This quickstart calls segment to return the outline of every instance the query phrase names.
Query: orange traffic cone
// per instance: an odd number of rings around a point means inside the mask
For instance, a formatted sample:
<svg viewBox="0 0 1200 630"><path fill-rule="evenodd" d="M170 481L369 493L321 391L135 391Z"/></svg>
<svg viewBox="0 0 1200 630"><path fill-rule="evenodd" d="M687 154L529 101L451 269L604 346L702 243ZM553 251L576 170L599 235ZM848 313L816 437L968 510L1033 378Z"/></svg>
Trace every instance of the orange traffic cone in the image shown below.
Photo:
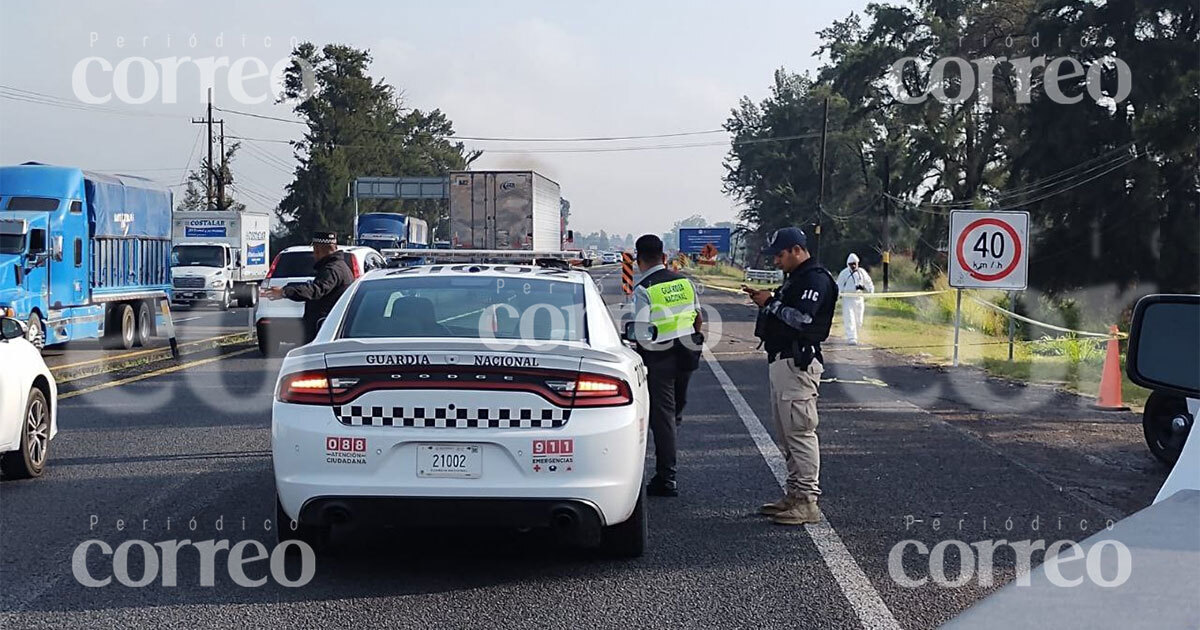
<svg viewBox="0 0 1200 630"><path fill-rule="evenodd" d="M1111 411L1128 411L1130 408L1122 404L1118 330L1117 326L1113 325L1109 330L1110 336L1107 342L1107 352L1103 368L1097 402L1091 405L1095 409Z"/></svg>

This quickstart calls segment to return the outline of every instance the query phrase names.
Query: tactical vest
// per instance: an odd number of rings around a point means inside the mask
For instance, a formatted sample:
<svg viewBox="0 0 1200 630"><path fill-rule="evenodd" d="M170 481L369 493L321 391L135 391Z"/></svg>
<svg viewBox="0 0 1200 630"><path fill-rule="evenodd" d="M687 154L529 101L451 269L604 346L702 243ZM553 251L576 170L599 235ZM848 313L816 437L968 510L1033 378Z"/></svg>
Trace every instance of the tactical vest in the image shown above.
<svg viewBox="0 0 1200 630"><path fill-rule="evenodd" d="M695 291L689 280L681 274L663 268L642 279L637 285L646 290L649 297L650 305L649 320L657 329L653 342L648 344L638 344L638 350L647 361L664 359L669 356L689 354L690 350L684 346L680 340L692 334L697 316L695 305Z"/></svg>
<svg viewBox="0 0 1200 630"><path fill-rule="evenodd" d="M785 306L798 307L805 290L813 289L822 292L820 303L811 325L800 331L792 328L776 317L760 313L755 334L762 339L769 355L794 356L804 348L819 354L821 343L828 338L833 316L834 306L838 293L836 283L828 270L812 261L795 270L787 276L775 295Z"/></svg>
<svg viewBox="0 0 1200 630"><path fill-rule="evenodd" d="M663 281L645 286L649 298L650 310L650 322L655 328L656 332L655 341L672 340L692 334L697 314L695 307L695 291L690 281L683 277L675 279Z"/></svg>

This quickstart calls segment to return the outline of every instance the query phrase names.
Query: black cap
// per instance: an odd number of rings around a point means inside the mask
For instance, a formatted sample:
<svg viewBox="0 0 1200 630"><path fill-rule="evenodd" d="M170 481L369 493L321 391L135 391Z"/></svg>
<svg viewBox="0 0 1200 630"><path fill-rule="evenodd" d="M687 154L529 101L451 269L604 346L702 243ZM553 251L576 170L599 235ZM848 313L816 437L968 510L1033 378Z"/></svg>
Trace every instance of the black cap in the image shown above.
<svg viewBox="0 0 1200 630"><path fill-rule="evenodd" d="M765 250L767 254L774 256L797 245L807 250L807 238L804 232L800 228L792 227L787 227L775 231L768 240Z"/></svg>
<svg viewBox="0 0 1200 630"><path fill-rule="evenodd" d="M312 237L311 244L316 245L337 245L337 235L333 232L315 232Z"/></svg>

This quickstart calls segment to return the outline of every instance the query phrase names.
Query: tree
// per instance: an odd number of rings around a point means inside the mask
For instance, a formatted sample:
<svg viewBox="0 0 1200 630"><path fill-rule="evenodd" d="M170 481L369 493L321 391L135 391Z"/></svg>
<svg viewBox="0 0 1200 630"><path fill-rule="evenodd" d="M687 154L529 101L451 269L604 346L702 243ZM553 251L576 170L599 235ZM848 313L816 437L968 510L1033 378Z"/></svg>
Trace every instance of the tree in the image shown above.
<svg viewBox="0 0 1200 630"><path fill-rule="evenodd" d="M820 32L822 52L830 59L814 79L777 70L770 96L759 104L743 98L725 125L735 137L726 163L725 191L743 204L740 216L760 237L783 225L817 223L815 199L820 188L818 141L814 141L824 100L829 98L829 129L823 238L842 248L880 245L883 237L880 219L885 209L895 218L889 234L931 274L944 264L949 211L954 208L1028 209L1032 216L1031 284L1050 293L1110 282L1121 288L1148 281L1163 289L1195 292L1200 281L1200 253L1195 235L1200 229L1200 160L1196 159L1200 120L1195 104L1200 76L1194 47L1200 36L1200 7L1186 0L1096 3L1089 0L918 0L907 6L873 4ZM1048 98L1044 69L1024 71L1013 59L1068 58L1098 70L1100 82L1090 86L1085 71L1055 82L1074 102ZM1118 94L1123 63L1128 64L1129 94Z"/></svg>
<svg viewBox="0 0 1200 630"><path fill-rule="evenodd" d="M462 143L452 141L453 125L439 109L428 112L406 108L394 87L367 74L371 59L369 52L331 43L318 51L312 43L301 43L294 52L293 63L284 74L285 98L308 127L302 139L293 143L299 165L277 212L287 242L306 242L314 231L330 230L349 235L353 230L354 202L346 193L353 178L372 175L401 176L438 176L466 168L480 153L467 151ZM409 213L436 225L445 203L439 200L360 200L360 212L380 211Z"/></svg>
<svg viewBox="0 0 1200 630"><path fill-rule="evenodd" d="M235 188L231 165L240 146L237 141L226 146L224 157L219 168L213 170L213 188L211 196L213 203L209 204L208 178L209 164L207 157L202 157L200 166L188 174L183 198L177 206L177 210L186 211L209 210L228 210L241 211L245 209L245 204L237 201L231 195Z"/></svg>

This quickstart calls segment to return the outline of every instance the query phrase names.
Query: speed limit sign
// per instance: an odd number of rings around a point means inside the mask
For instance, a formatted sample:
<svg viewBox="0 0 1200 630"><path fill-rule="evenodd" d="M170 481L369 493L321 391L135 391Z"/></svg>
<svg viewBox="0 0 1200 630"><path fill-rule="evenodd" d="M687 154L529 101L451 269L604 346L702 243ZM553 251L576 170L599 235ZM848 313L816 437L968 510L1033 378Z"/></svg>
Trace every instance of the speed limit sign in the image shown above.
<svg viewBox="0 0 1200 630"><path fill-rule="evenodd" d="M1027 287L1029 242L1028 237L1029 216L1027 212L996 212L952 211L950 223L949 258L949 285L958 288L984 288L1014 290L1022 290Z"/></svg>

